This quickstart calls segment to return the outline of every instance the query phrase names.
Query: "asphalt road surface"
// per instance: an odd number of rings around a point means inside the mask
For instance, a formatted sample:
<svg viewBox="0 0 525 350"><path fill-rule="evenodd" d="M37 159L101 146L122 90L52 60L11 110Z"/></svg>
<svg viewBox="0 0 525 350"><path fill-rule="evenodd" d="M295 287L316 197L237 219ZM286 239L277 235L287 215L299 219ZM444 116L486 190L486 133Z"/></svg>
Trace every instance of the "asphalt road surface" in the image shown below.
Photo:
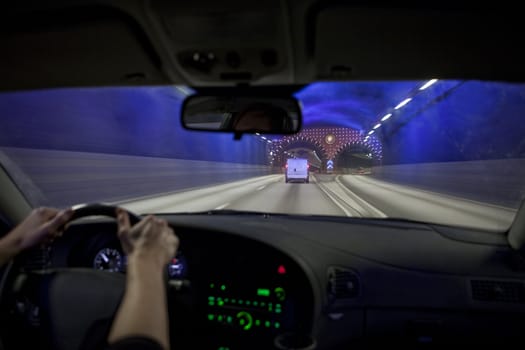
<svg viewBox="0 0 525 350"><path fill-rule="evenodd" d="M311 175L310 184L296 183L284 183L284 175L268 175L235 182L135 200L117 203L137 213L162 213L202 211L226 209L272 213L283 213L307 215L327 215L382 218L389 217L410 219L412 220L500 231L508 229L515 214L515 210L507 208L389 183L366 176L344 175Z"/></svg>

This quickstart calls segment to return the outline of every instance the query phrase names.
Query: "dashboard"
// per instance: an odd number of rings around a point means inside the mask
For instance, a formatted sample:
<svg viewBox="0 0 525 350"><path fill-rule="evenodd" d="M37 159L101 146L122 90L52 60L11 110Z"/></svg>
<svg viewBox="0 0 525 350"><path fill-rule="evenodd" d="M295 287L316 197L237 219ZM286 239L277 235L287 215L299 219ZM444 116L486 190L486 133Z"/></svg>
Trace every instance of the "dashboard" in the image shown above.
<svg viewBox="0 0 525 350"><path fill-rule="evenodd" d="M165 276L169 287L168 302L170 313L171 338L176 340L173 346L188 348L197 346L204 349L273 349L276 339L285 343L302 336L305 340L311 332L314 300L310 282L300 265L285 253L262 242L221 232L177 227L176 232L181 242L178 253L167 266ZM53 246L50 257L53 268L62 267L91 268L117 274L126 274L126 259L116 235L116 227L113 222L72 225L67 234ZM204 333L207 337L194 337L197 332Z"/></svg>
<svg viewBox="0 0 525 350"><path fill-rule="evenodd" d="M325 349L368 348L383 344L399 344L414 348L459 344L478 345L520 339L525 328L525 270L510 263L512 252L501 235L405 222L255 215L158 215L168 220L180 239L179 253L166 268L172 347L183 349ZM94 220L72 224L66 234L51 247L48 261L51 268L74 267L105 270L110 274L125 274L125 257L116 238L116 224L109 220Z"/></svg>

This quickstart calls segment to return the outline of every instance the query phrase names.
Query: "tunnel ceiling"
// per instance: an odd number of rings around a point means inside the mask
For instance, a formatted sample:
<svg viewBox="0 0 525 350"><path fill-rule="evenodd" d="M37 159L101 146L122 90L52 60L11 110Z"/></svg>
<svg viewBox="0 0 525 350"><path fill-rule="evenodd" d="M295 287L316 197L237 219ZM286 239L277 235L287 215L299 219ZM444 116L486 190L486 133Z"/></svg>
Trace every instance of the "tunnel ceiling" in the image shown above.
<svg viewBox="0 0 525 350"><path fill-rule="evenodd" d="M424 84L424 81L410 81L406 82L351 82L347 83L335 82L322 82L309 85L295 95L303 104L303 120L305 128L311 127L330 126L348 127L358 130L368 130L381 116Z"/></svg>

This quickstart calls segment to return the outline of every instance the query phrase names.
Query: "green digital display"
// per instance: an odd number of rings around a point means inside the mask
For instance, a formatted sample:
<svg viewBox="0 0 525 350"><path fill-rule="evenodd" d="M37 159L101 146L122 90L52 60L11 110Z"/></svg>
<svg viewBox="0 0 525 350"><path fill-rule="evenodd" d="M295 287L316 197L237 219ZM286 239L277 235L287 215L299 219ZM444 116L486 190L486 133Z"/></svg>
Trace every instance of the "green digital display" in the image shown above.
<svg viewBox="0 0 525 350"><path fill-rule="evenodd" d="M268 289L263 288L259 288L258 290L257 288L257 295L260 296L264 296L269 297L270 295L270 290Z"/></svg>

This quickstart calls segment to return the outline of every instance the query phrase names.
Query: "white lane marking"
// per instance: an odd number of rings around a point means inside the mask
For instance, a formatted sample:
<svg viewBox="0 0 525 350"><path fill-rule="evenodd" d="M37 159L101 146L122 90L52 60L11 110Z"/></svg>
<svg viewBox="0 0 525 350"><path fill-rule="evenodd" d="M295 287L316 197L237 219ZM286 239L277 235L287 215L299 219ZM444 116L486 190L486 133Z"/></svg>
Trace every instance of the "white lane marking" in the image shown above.
<svg viewBox="0 0 525 350"><path fill-rule="evenodd" d="M333 203L337 206L344 212L346 216L351 217L355 216L353 214L342 205L326 190L320 185L318 185L318 188L322 191L331 199ZM317 181L318 180L314 177L316 176L312 176L315 180L316 183Z"/></svg>
<svg viewBox="0 0 525 350"><path fill-rule="evenodd" d="M264 185L259 187L255 190L259 191L263 190L266 186L267 185Z"/></svg>
<svg viewBox="0 0 525 350"><path fill-rule="evenodd" d="M341 176L340 175L335 178L335 182L339 185L348 196L355 201L364 209L374 213L375 215L379 217L386 218L387 216L386 214L356 194L352 191L340 181Z"/></svg>
<svg viewBox="0 0 525 350"><path fill-rule="evenodd" d="M215 210L219 210L223 209L229 205L231 203L226 203L224 204L219 206L215 208Z"/></svg>

